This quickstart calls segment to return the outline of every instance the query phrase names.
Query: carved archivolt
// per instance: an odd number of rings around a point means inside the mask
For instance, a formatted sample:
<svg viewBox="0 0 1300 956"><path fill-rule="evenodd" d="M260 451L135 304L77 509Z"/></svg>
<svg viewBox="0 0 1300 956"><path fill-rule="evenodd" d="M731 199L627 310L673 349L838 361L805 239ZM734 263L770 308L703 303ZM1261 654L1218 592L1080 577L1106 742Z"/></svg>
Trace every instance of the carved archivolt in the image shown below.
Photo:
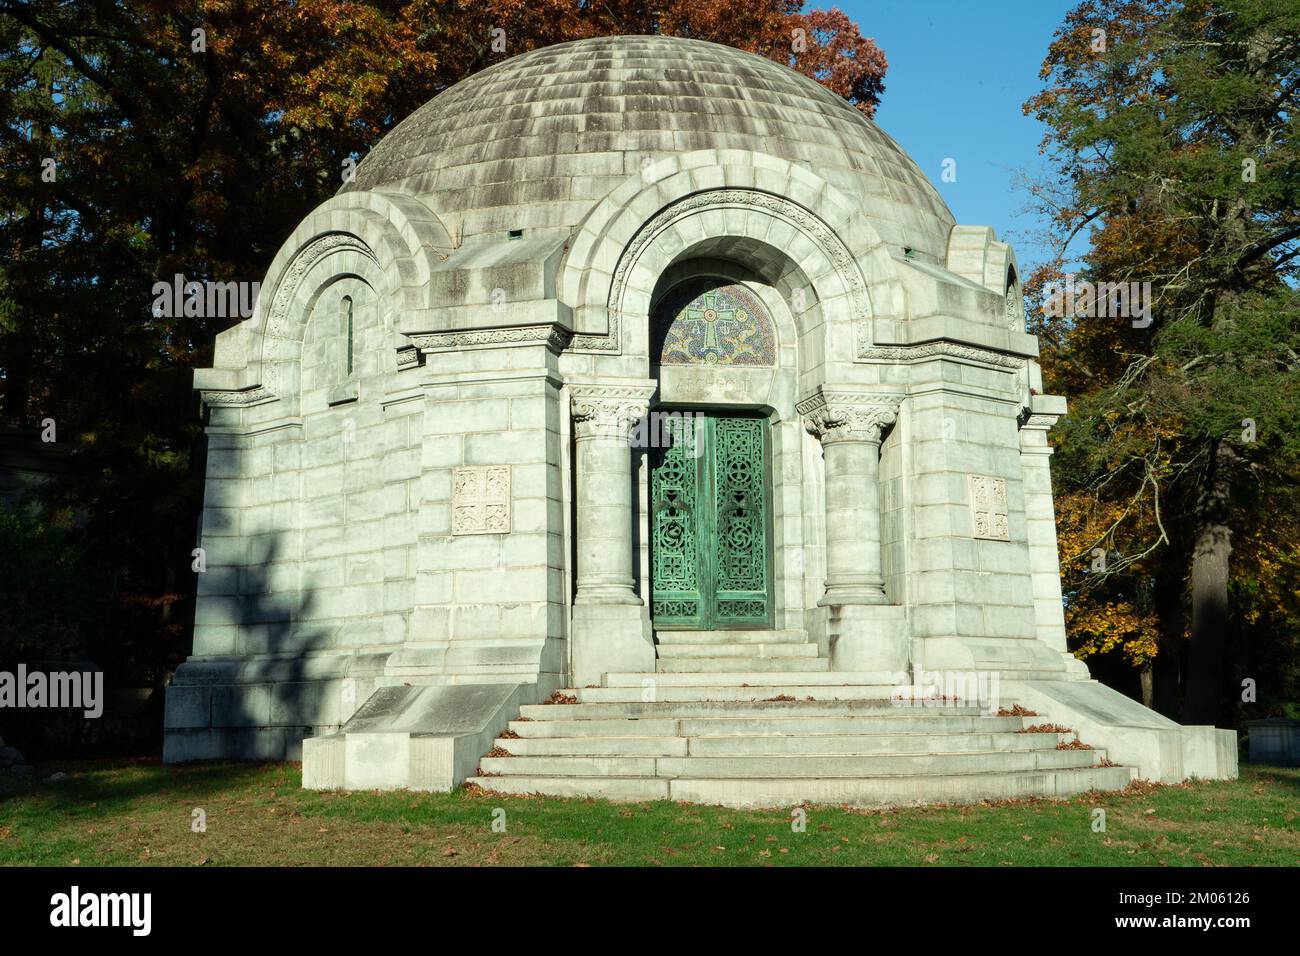
<svg viewBox="0 0 1300 956"><path fill-rule="evenodd" d="M436 258L446 258L442 251L454 245L438 218L414 197L380 192L350 192L334 196L316 208L282 245L266 278L255 314L243 327L223 333L225 347L221 371L238 374L207 377L203 384L234 380L244 384L238 388L203 388L204 403L215 406L247 406L280 399L296 403L293 380L300 357L306 309L320 286L346 273L370 284L379 300L392 299L390 311L418 306ZM336 268L327 276L312 276L312 269L334 253L343 253L349 264L346 271ZM418 357L399 356L399 368L418 364Z"/></svg>
<svg viewBox="0 0 1300 956"><path fill-rule="evenodd" d="M301 340L290 332L298 326L299 318L292 312L298 307L298 291L303 279L312 268L326 256L341 252L357 252L376 264L377 259L367 245L357 237L348 233L329 233L321 236L304 245L284 272L276 288L267 320L263 359L263 386L272 397L281 395L281 370L284 363L297 361Z"/></svg>
<svg viewBox="0 0 1300 956"><path fill-rule="evenodd" d="M621 352L621 333L625 312L623 306L630 276L644 250L657 236L680 220L701 211L719 208L733 208L755 210L780 219L802 232L815 242L833 265L849 294L855 321L864 322L870 318L871 312L865 281L850 251L837 234L818 217L804 207L774 194L750 189L724 188L695 193L668 205L638 230L621 255L613 277L607 302L609 327L608 335L575 335L571 347L576 351ZM634 321L643 316L633 316Z"/></svg>

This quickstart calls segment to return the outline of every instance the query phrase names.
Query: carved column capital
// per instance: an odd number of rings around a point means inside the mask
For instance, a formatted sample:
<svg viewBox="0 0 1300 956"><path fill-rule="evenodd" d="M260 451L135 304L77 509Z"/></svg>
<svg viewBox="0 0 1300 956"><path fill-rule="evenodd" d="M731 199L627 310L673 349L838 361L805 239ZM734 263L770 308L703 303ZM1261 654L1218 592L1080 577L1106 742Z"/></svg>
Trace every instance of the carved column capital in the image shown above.
<svg viewBox="0 0 1300 956"><path fill-rule="evenodd" d="M1029 404L1022 407L1018 420L1021 449L1025 454L1052 455L1052 449L1048 441L1048 432L1066 412L1065 399L1055 396L1036 395L1031 395Z"/></svg>
<svg viewBox="0 0 1300 956"><path fill-rule="evenodd" d="M806 429L823 443L847 440L879 444L884 429L896 420L903 395L842 391L823 388L797 404L796 409L803 418Z"/></svg>
<svg viewBox="0 0 1300 956"><path fill-rule="evenodd" d="M649 401L655 390L655 384L570 384L571 408L575 434L580 439L606 437L622 441L626 440L633 426L647 414Z"/></svg>

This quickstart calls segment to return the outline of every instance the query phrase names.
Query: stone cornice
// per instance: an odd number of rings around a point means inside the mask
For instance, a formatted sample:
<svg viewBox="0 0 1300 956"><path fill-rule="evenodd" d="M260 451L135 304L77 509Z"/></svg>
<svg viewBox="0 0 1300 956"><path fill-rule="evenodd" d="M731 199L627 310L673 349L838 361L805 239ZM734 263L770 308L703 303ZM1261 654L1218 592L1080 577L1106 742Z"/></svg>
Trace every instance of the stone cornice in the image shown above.
<svg viewBox="0 0 1300 956"><path fill-rule="evenodd" d="M1058 420L1067 412L1066 400L1062 397L1035 393L1030 396L1028 404L1021 407L1018 417L1019 425L1022 430L1035 430L1046 431L1055 425Z"/></svg>
<svg viewBox="0 0 1300 956"><path fill-rule="evenodd" d="M567 347L572 337L572 333L555 322L502 328L407 334L410 342L422 352L446 351L464 348L483 348L538 344L543 344L551 351L557 354Z"/></svg>
<svg viewBox="0 0 1300 956"><path fill-rule="evenodd" d="M266 387L262 385L255 385L251 387L234 390L216 390L206 389L200 391L201 399L204 404L211 407L245 407L261 404L275 400L276 396Z"/></svg>
<svg viewBox="0 0 1300 956"><path fill-rule="evenodd" d="M936 341L917 345L897 346L874 346L859 340L857 360L863 362L897 364L907 364L937 358L976 363L1001 369L1018 370L1025 367L1026 358L985 348L947 341Z"/></svg>
<svg viewBox="0 0 1300 956"><path fill-rule="evenodd" d="M796 410L803 418L808 431L823 442L846 440L876 443L880 441L883 430L895 421L903 398L902 394L860 392L821 388L817 393L797 403Z"/></svg>
<svg viewBox="0 0 1300 956"><path fill-rule="evenodd" d="M1045 414L1029 414L1022 416L1020 426L1022 429L1046 431L1055 425L1060 416Z"/></svg>
<svg viewBox="0 0 1300 956"><path fill-rule="evenodd" d="M411 368L420 366L422 363L422 357L419 349L413 345L408 345L397 348L395 358L397 370L402 371Z"/></svg>

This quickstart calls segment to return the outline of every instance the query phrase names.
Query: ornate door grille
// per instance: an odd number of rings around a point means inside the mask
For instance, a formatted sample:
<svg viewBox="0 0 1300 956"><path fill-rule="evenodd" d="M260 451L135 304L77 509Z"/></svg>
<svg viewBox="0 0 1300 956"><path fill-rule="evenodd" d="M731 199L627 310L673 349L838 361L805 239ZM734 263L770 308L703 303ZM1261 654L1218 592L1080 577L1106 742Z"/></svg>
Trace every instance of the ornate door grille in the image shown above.
<svg viewBox="0 0 1300 956"><path fill-rule="evenodd" d="M651 490L651 561L655 626L662 628L746 628L770 626L770 524L768 514L766 423L758 418L698 416L682 416L682 428L674 430L670 447L658 449L652 459Z"/></svg>

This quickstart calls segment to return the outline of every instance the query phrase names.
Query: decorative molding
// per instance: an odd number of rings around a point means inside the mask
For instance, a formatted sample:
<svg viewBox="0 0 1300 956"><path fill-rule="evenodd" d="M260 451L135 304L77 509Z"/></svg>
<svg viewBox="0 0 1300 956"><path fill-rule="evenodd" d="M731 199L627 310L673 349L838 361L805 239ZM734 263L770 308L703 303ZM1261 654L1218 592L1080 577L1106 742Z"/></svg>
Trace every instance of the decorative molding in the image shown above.
<svg viewBox="0 0 1300 956"><path fill-rule="evenodd" d="M402 371L423 365L422 356L419 349L414 344L398 347L395 351L395 358L398 371Z"/></svg>
<svg viewBox="0 0 1300 956"><path fill-rule="evenodd" d="M797 403L796 411L803 417L806 429L823 443L844 440L879 443L883 430L895 421L904 395L850 392L822 388L814 395Z"/></svg>
<svg viewBox="0 0 1300 956"><path fill-rule="evenodd" d="M572 333L553 323L504 328L407 334L411 344L422 352L443 351L465 348L537 344L545 344L549 350L557 354L567 346L572 337Z"/></svg>
<svg viewBox="0 0 1300 956"><path fill-rule="evenodd" d="M200 393L203 404L216 407L245 407L260 404L274 400L276 396L271 390L262 385L256 385L248 388L230 391L202 390Z"/></svg>
<svg viewBox="0 0 1300 956"><path fill-rule="evenodd" d="M1006 483L1005 479L968 473L968 486L973 538L1006 541L1010 540Z"/></svg>
<svg viewBox="0 0 1300 956"><path fill-rule="evenodd" d="M872 346L860 336L857 351L857 360L861 362L879 362L893 364L906 364L936 358L972 362L1007 370L1019 370L1025 367L1026 358L999 352L993 350L946 341L938 341L909 346Z"/></svg>
<svg viewBox="0 0 1300 956"><path fill-rule="evenodd" d="M852 299L855 321L864 322L871 316L865 281L852 254L836 233L811 211L778 195L753 189L721 188L695 193L671 203L642 225L621 254L611 284L607 304L609 331L604 335L575 335L571 347L574 351L621 352L623 305L631 272L648 244L678 220L701 211L721 207L758 210L783 220L809 237L829 258Z"/></svg>
<svg viewBox="0 0 1300 956"><path fill-rule="evenodd" d="M452 535L507 534L511 529L511 471L509 466L468 466L454 468L452 478Z"/></svg>
<svg viewBox="0 0 1300 956"><path fill-rule="evenodd" d="M1020 425L1020 429L1041 430L1045 431L1053 427L1061 416L1045 414L1022 414Z"/></svg>

